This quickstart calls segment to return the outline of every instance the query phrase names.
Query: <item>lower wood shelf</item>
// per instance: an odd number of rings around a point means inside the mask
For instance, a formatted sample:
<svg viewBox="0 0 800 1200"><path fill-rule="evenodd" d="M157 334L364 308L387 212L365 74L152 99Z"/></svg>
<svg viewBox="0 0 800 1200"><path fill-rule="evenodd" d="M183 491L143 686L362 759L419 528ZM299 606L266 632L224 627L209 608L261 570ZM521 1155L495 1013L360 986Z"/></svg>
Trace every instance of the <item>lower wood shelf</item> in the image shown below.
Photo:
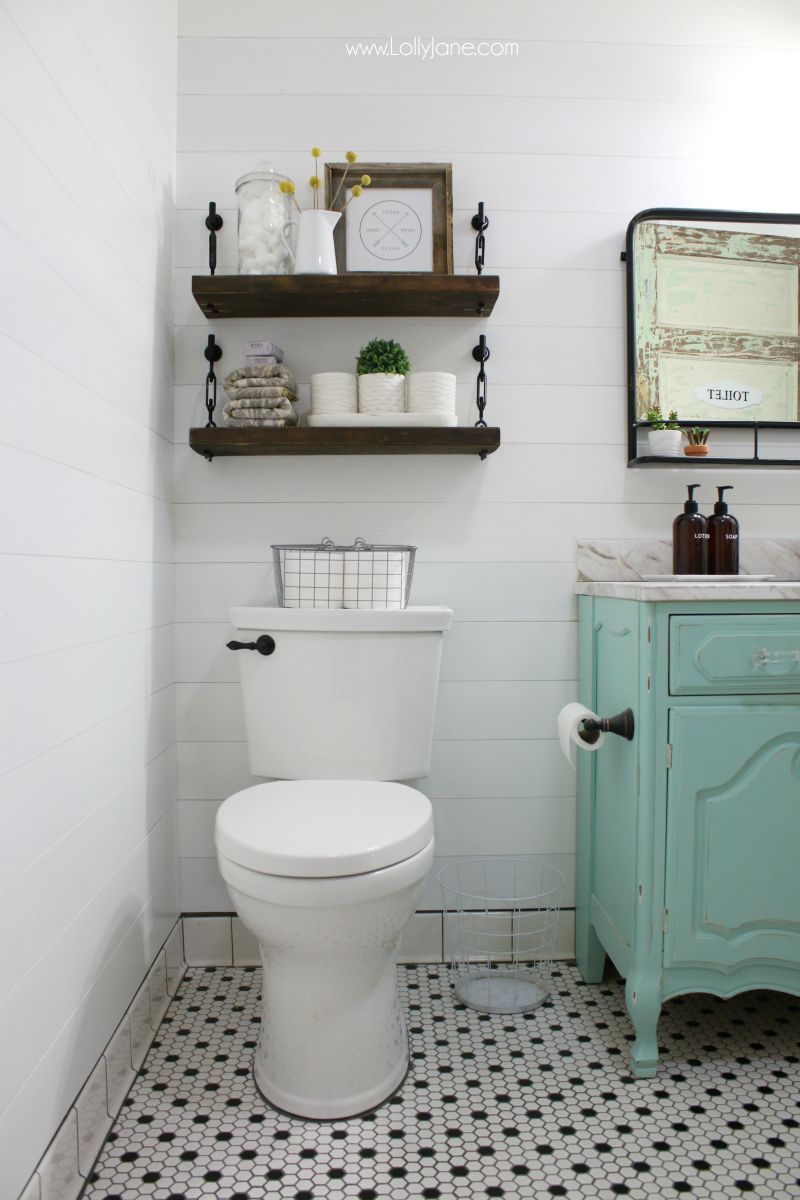
<svg viewBox="0 0 800 1200"><path fill-rule="evenodd" d="M365 428L235 428L225 427L211 428L197 427L189 430L189 445L196 452L208 458L220 456L295 455L358 455L477 454L484 458L498 448L501 440L499 427L429 428L425 427L407 428L387 427Z"/></svg>

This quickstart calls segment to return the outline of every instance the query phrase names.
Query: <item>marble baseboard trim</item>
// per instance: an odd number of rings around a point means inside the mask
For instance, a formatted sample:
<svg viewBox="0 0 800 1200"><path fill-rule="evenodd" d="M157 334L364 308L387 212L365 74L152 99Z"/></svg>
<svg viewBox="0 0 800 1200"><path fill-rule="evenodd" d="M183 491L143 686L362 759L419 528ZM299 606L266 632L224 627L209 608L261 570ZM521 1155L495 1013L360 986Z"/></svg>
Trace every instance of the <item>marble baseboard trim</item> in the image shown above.
<svg viewBox="0 0 800 1200"><path fill-rule="evenodd" d="M646 540L580 540L577 544L577 577L580 582L602 582L606 583L639 582L645 574L666 574L672 571L672 538ZM750 539L742 536L740 555L740 569L743 574L774 574L777 581L800 581L800 539Z"/></svg>
<svg viewBox="0 0 800 1200"><path fill-rule="evenodd" d="M120 1022L64 1118L18 1200L78 1200L114 1121L118 1114L186 969L182 922L180 917L156 955Z"/></svg>

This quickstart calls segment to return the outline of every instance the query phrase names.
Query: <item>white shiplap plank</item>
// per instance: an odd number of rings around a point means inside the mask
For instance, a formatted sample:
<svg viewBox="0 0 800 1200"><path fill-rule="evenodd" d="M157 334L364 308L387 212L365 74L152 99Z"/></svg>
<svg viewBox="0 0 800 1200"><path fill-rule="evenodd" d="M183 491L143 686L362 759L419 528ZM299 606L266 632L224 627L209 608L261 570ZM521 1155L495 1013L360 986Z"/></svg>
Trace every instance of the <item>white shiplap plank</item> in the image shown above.
<svg viewBox="0 0 800 1200"><path fill-rule="evenodd" d="M4 1105L11 1089L19 1089L0 1118L0 1153L6 1186L21 1188L115 1029L154 956L173 926L177 909L174 864L174 824L166 817L115 878L125 902L108 893L98 895L71 929L76 940L62 939L28 976L4 1007L2 1028L4 1072L0 1083ZM30 1071L26 1074L25 1053L32 1055Z"/></svg>
<svg viewBox="0 0 800 1200"><path fill-rule="evenodd" d="M656 203L681 207L719 207L723 196L725 208L762 211L769 196L768 211L793 211L796 189L792 164L779 157L758 161L758 178L742 170L741 155L727 156L720 152L706 159L688 156L658 159L647 154L627 157L611 154L601 137L586 155L524 153L524 140L516 153L498 153L491 143L491 131L486 146L475 144L470 152L459 152L443 141L435 159L453 163L454 209L474 208L478 198L483 197L489 214L508 206L508 196L523 196L531 206L544 212L588 211L633 214ZM253 151L232 152L229 147L209 153L183 152L178 155L177 195L179 208L207 209L209 198L229 207L235 203L234 185L237 178L255 167ZM308 158L304 140L298 148L275 154L276 169L300 180L308 175ZM381 142L372 145L362 142L359 148L363 161L419 162L420 155L413 150L393 153Z"/></svg>
<svg viewBox="0 0 800 1200"><path fill-rule="evenodd" d="M434 743L430 775L418 783L426 795L456 798L483 798L525 796L573 796L575 789L575 774L563 758L557 741L488 741L439 741ZM180 799L219 800L260 780L250 775L245 743L205 741L196 743L184 742L178 745L178 786Z"/></svg>
<svg viewBox="0 0 800 1200"><path fill-rule="evenodd" d="M516 796L573 796L575 791L575 773L565 761L556 740L524 741L487 741L475 739L469 741L434 741L430 774L420 784L421 790L430 797L475 798L490 802L494 797L509 798Z"/></svg>
<svg viewBox="0 0 800 1200"><path fill-rule="evenodd" d="M668 9L596 0L569 0L557 6L513 0L493 11L490 30L486 30L486 7L477 0L461 0L437 8L437 38L475 39L481 29L488 37L550 42L655 43L708 46L800 46L800 36L791 7L779 0L767 0L756 9L746 0L706 0L700 8L689 0L675 0ZM386 22L383 10L365 7L362 0L343 0L332 10L325 0L307 0L302 8L265 9L259 0L228 0L223 11L211 0L180 0L179 25L181 37L326 37L339 45L344 38L386 38ZM430 27L430 7L426 0L410 0L403 8L404 36Z"/></svg>
<svg viewBox="0 0 800 1200"><path fill-rule="evenodd" d="M501 427L503 446L517 442L557 444L609 444L623 447L626 443L624 387L618 386L546 385L502 384L493 380L486 420ZM205 424L207 417L202 386L195 384L175 388L175 442L187 444L189 427ZM456 387L459 424L470 425L476 420L475 381L463 379ZM306 413L309 408L309 384L299 379L298 413Z"/></svg>
<svg viewBox="0 0 800 1200"><path fill-rule="evenodd" d="M440 677L442 681L473 680L546 680L571 679L577 677L577 625L573 622L522 622L456 621L445 636ZM236 683L239 678L236 657L224 647L231 634L231 626L227 621L217 622L183 622L175 625L175 670L178 683Z"/></svg>
<svg viewBox="0 0 800 1200"><path fill-rule="evenodd" d="M575 845L575 803L572 797L533 797L493 798L489 803L483 798L463 798L455 800L442 797L433 800L437 852L442 855L469 857L477 852L488 856L513 854L573 854Z"/></svg>
<svg viewBox="0 0 800 1200"><path fill-rule="evenodd" d="M0 553L24 555L33 551L43 555L167 562L171 561L171 506L167 501L131 489L81 470L77 470L34 454L0 444L0 495L6 512L14 512L14 520L5 522L0 539ZM27 503L19 504L20 489L24 486Z"/></svg>
<svg viewBox="0 0 800 1200"><path fill-rule="evenodd" d="M70 834L40 856L31 867L0 891L0 904L13 905L16 915L14 923L0 924L0 1003L103 887L174 805L175 763L174 747L170 747L137 775L127 780L120 789L76 827ZM54 891L58 894L58 905L42 904L41 897ZM81 870L75 870L75 862L81 862Z"/></svg>
<svg viewBox="0 0 800 1200"><path fill-rule="evenodd" d="M451 606L459 620L532 620L561 621L573 619L576 611L572 588L576 570L571 563L511 563L495 563L489 571L479 563L420 563L414 574L414 603L419 605L444 604ZM274 605L276 601L271 556L269 562L250 564L179 564L176 568L176 621L220 622L225 620L232 605Z"/></svg>
<svg viewBox="0 0 800 1200"><path fill-rule="evenodd" d="M697 105L685 102L490 96L460 96L457 103L439 104L435 124L426 119L429 97L406 95L403 122L396 121L397 98L378 94L370 96L338 96L335 106L318 96L249 96L245 105L238 96L184 95L178 100L179 151L240 151L258 155L266 128L271 128L275 156L302 147L312 126L321 146L339 146L342 128L360 128L362 141L370 146L384 142L387 158L414 149L422 161L436 161L444 146L452 153L470 151L478 140L488 142L497 153L511 153L520 146L519 126L526 128L526 153L591 155L602 140L605 153L619 156L700 157L715 150L714 134L723 131L726 107L719 102L706 102L699 115Z"/></svg>
<svg viewBox="0 0 800 1200"><path fill-rule="evenodd" d="M488 802L483 798L454 798L440 797L432 799L437 854L454 857L469 857L479 851L487 856L513 854L573 854L575 838L575 797L541 797L523 796L510 798L497 797ZM214 824L220 801L186 800L178 804L179 846L182 859L213 859L216 853L214 843ZM487 808L491 818L487 821Z"/></svg>
<svg viewBox="0 0 800 1200"><path fill-rule="evenodd" d="M181 894L183 911L194 913L234 913L230 896L219 872L216 856L196 858L184 858L181 862ZM417 912L441 910L443 906L443 896L437 877L442 868L475 855L460 855L450 856L437 854L418 901ZM575 857L570 853L555 853L530 851L536 858L561 870L565 877L565 884L562 895L562 906L571 908L574 904ZM529 853L518 848L517 853Z"/></svg>
<svg viewBox="0 0 800 1200"><path fill-rule="evenodd" d="M5 622L0 627L0 662L26 658L91 642L104 640L172 623L173 569L171 564L41 556L7 556L3 560L4 569L14 581L4 597ZM97 598L102 596L107 603L97 604Z"/></svg>
<svg viewBox="0 0 800 1200"><path fill-rule="evenodd" d="M434 322L410 318L307 318L300 333L293 318L270 320L269 338L282 346L296 376L303 381L317 371L352 371L358 351L369 337L392 335L405 347L414 370L445 370L456 374L461 382L475 383L475 363L470 354L479 334L486 332L492 351L491 381L510 384L620 386L625 380L622 332L618 312L610 317L613 334L605 328L584 328L580 334L580 353L576 353L576 335L571 326L531 326L501 325L492 319L488 325L478 319L441 318ZM200 323L176 329L175 380L182 385L195 385L206 377L202 366L209 328ZM228 321L223 330L216 330L224 353L227 346L230 360L224 356L219 375L240 364L242 341L264 335L263 320Z"/></svg>
<svg viewBox="0 0 800 1200"><path fill-rule="evenodd" d="M552 681L457 681L440 683L434 733L435 738L449 740L546 738L555 736L555 721L558 710L577 695L577 680ZM238 682L176 684L177 738L181 741L245 741L246 733L241 688Z"/></svg>
<svg viewBox="0 0 800 1200"><path fill-rule="evenodd" d="M0 843L0 878L9 883L125 784L144 770L150 762L163 755L175 739L175 699L171 688L164 689L122 710L0 777L0 810L13 816Z"/></svg>
<svg viewBox="0 0 800 1200"><path fill-rule="evenodd" d="M0 759L8 771L68 740L126 708L171 685L171 626L156 628L4 664L0 669L0 691L7 716L0 728Z"/></svg>
<svg viewBox="0 0 800 1200"><path fill-rule="evenodd" d="M454 56L432 67L430 58L402 56L398 47L402 37L395 35L392 54L368 56L346 55L342 37L316 36L319 26L309 23L308 32L296 39L274 36L183 37L179 59L178 94L217 95L302 94L347 95L421 95L429 98L486 95L623 99L659 97L664 100L705 102L739 98L742 78L769 83L777 76L776 90L788 98L789 79L798 62L797 49L790 47L639 45L634 54L628 44L573 39L558 41L526 39L520 42L518 54L485 58L477 70L474 58ZM295 64L301 56L305 68L299 76ZM264 71L265 55L270 55L270 71ZM447 5L437 11L444 16Z"/></svg>

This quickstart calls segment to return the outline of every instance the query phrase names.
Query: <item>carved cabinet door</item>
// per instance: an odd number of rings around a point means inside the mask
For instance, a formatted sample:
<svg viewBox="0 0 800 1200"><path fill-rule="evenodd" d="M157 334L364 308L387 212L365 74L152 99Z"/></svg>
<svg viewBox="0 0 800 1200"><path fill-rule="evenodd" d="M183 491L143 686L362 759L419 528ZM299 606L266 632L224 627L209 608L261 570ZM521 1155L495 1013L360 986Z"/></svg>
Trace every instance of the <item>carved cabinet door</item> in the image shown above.
<svg viewBox="0 0 800 1200"><path fill-rule="evenodd" d="M665 904L669 914L664 945L664 966L706 966L729 971L745 963L800 964L800 705L743 705L672 708L669 726L673 757L668 781Z"/></svg>

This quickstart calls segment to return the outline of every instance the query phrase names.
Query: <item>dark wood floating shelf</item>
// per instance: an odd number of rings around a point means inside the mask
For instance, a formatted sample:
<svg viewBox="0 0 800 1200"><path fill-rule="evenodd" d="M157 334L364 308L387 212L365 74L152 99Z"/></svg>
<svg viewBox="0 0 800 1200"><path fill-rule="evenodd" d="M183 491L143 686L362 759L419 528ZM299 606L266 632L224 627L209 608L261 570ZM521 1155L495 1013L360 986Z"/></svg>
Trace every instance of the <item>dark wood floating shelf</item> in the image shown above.
<svg viewBox="0 0 800 1200"><path fill-rule="evenodd" d="M209 318L323 317L485 317L491 313L499 294L499 277L492 275L457 275L422 273L354 273L333 276L321 275L276 276L240 275L192 276L192 293L202 312Z"/></svg>
<svg viewBox="0 0 800 1200"><path fill-rule="evenodd" d="M423 427L407 428L387 427L365 428L211 428L197 427L189 430L189 444L194 451L207 457L273 455L363 455L478 454L482 457L494 452L500 445L500 428L433 428Z"/></svg>

